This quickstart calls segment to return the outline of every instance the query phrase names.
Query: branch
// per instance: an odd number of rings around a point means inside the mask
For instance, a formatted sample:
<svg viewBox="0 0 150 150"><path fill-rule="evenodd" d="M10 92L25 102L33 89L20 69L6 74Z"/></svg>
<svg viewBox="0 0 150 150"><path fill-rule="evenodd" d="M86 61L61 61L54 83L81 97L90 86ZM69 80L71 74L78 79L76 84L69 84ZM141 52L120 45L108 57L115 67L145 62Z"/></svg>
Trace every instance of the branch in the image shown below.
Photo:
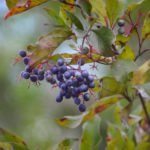
<svg viewBox="0 0 150 150"><path fill-rule="evenodd" d="M150 127L150 117L147 110L144 99L143 98L141 94L139 93L138 93L142 106L146 117L149 125Z"/></svg>
<svg viewBox="0 0 150 150"><path fill-rule="evenodd" d="M140 56L149 51L150 51L150 49L146 49L144 50L139 54L135 57L134 61L136 61Z"/></svg>

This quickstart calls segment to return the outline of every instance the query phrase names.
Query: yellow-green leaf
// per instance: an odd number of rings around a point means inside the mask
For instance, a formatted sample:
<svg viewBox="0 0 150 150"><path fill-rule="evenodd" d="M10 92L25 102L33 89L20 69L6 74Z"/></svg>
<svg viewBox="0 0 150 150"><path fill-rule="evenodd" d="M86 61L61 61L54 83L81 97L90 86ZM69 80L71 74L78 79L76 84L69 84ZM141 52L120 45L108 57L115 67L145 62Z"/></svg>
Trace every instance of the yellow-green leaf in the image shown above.
<svg viewBox="0 0 150 150"><path fill-rule="evenodd" d="M134 72L132 81L132 85L136 85L143 84L145 83L148 77L148 74L147 73L150 68L150 60L149 60L146 62L141 66L139 68L137 72Z"/></svg>
<svg viewBox="0 0 150 150"><path fill-rule="evenodd" d="M90 0L90 2L92 5L92 11L98 14L99 16L98 20L105 25L108 24L106 23L108 18L107 17L106 7L104 1L102 0Z"/></svg>
<svg viewBox="0 0 150 150"><path fill-rule="evenodd" d="M98 150L98 143L99 143L101 138L100 137L100 120L99 116L95 116L93 117L86 122L83 126L83 133L81 139L80 146L80 150Z"/></svg>
<svg viewBox="0 0 150 150"><path fill-rule="evenodd" d="M127 59L134 60L135 58L135 54L132 48L128 45L126 45L123 50L121 54L118 56L118 60L123 59Z"/></svg>
<svg viewBox="0 0 150 150"><path fill-rule="evenodd" d="M2 128L0 128L0 141L3 142L7 142L18 143L22 145L26 145L26 143L20 138L16 136Z"/></svg>
<svg viewBox="0 0 150 150"><path fill-rule="evenodd" d="M68 28L63 28L65 27L55 30L52 31L48 34L40 38L39 41L34 44L29 46L28 48L29 52L31 48L32 52L30 58L30 62L29 62L31 66L31 68L33 68L39 64L42 60L47 59L48 59L56 48L71 35L72 35L72 34Z"/></svg>
<svg viewBox="0 0 150 150"><path fill-rule="evenodd" d="M150 10L147 14L147 16L146 16L142 30L142 39L145 40L145 39L150 37Z"/></svg>
<svg viewBox="0 0 150 150"><path fill-rule="evenodd" d="M106 7L109 20L110 22L111 27L116 20L119 13L119 7L120 9L119 0L107 0L106 3Z"/></svg>
<svg viewBox="0 0 150 150"><path fill-rule="evenodd" d="M6 0L6 3L9 9L13 8L19 1L20 0Z"/></svg>
<svg viewBox="0 0 150 150"><path fill-rule="evenodd" d="M114 95L112 96L106 97L101 99L96 103L88 110L80 115L76 116L66 116L60 119L56 119L56 122L60 125L67 128L75 128L86 121L91 118L98 113L102 112L103 111L117 102L123 99L125 99L120 95Z"/></svg>

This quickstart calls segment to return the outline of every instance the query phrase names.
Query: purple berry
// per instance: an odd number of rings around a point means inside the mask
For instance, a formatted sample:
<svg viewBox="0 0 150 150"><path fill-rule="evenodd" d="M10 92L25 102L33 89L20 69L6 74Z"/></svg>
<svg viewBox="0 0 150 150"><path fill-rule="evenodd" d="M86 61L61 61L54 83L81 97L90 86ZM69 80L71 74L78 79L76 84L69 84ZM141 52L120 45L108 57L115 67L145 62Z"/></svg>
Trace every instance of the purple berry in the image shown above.
<svg viewBox="0 0 150 150"><path fill-rule="evenodd" d="M78 59L77 64L82 66L83 65L85 64L84 60L82 59Z"/></svg>
<svg viewBox="0 0 150 150"><path fill-rule="evenodd" d="M25 69L25 71L31 73L32 71L33 70L29 67L31 66L27 66Z"/></svg>
<svg viewBox="0 0 150 150"><path fill-rule="evenodd" d="M94 88L95 87L95 83L94 82L90 82L92 83L89 83L88 87L90 88Z"/></svg>
<svg viewBox="0 0 150 150"><path fill-rule="evenodd" d="M62 95L62 97L65 96L66 93L65 90L62 89L61 88L59 93L61 97Z"/></svg>
<svg viewBox="0 0 150 150"><path fill-rule="evenodd" d="M66 93L65 96L66 100L67 99L71 98L71 94L70 93Z"/></svg>
<svg viewBox="0 0 150 150"><path fill-rule="evenodd" d="M76 97L73 98L75 104L78 105L82 102L81 101L80 98Z"/></svg>
<svg viewBox="0 0 150 150"><path fill-rule="evenodd" d="M44 75L44 71L45 70L41 69L38 71L38 75Z"/></svg>
<svg viewBox="0 0 150 150"><path fill-rule="evenodd" d="M47 75L46 80L47 82L51 83L51 82L53 78L51 75Z"/></svg>
<svg viewBox="0 0 150 150"><path fill-rule="evenodd" d="M76 79L72 80L72 85L75 87L79 86L78 85L78 81L79 80Z"/></svg>
<svg viewBox="0 0 150 150"><path fill-rule="evenodd" d="M84 71L80 74L82 74L82 77L87 78L89 75L88 71Z"/></svg>
<svg viewBox="0 0 150 150"><path fill-rule="evenodd" d="M84 112L86 110L86 106L84 104L80 104L78 108L80 112Z"/></svg>
<svg viewBox="0 0 150 150"><path fill-rule="evenodd" d="M89 93L85 93L83 96L83 97L85 101L89 101L90 99L90 94Z"/></svg>
<svg viewBox="0 0 150 150"><path fill-rule="evenodd" d="M28 72L24 72L23 75L24 80L25 79L29 79L30 75Z"/></svg>
<svg viewBox="0 0 150 150"><path fill-rule="evenodd" d="M64 91L67 87L66 83L63 83L61 86L61 87Z"/></svg>
<svg viewBox="0 0 150 150"><path fill-rule="evenodd" d="M64 98L60 95L59 95L57 96L56 97L56 102L58 102L58 103L62 101L63 99Z"/></svg>
<svg viewBox="0 0 150 150"><path fill-rule="evenodd" d="M61 66L59 69L61 73L65 73L67 71L67 67L65 66Z"/></svg>
<svg viewBox="0 0 150 150"><path fill-rule="evenodd" d="M36 82L38 79L37 75L30 75L30 79L32 82Z"/></svg>
<svg viewBox="0 0 150 150"><path fill-rule="evenodd" d="M80 92L87 92L88 90L88 86L84 84L80 86Z"/></svg>
<svg viewBox="0 0 150 150"><path fill-rule="evenodd" d="M68 71L67 70L64 74L64 76L67 80L68 79L71 77L71 73Z"/></svg>
<svg viewBox="0 0 150 150"><path fill-rule="evenodd" d="M29 61L29 57L24 57L23 60L24 64L27 65L28 65Z"/></svg>
<svg viewBox="0 0 150 150"><path fill-rule="evenodd" d="M60 58L57 62L58 66L63 66L64 65L64 61L61 59Z"/></svg>
<svg viewBox="0 0 150 150"><path fill-rule="evenodd" d="M50 83L52 84L56 84L56 81L53 77Z"/></svg>
<svg viewBox="0 0 150 150"><path fill-rule="evenodd" d="M63 81L63 75L59 73L56 75L57 80L59 81Z"/></svg>
<svg viewBox="0 0 150 150"><path fill-rule="evenodd" d="M87 81L92 82L94 81L94 78L92 76L88 76L87 79Z"/></svg>
<svg viewBox="0 0 150 150"><path fill-rule="evenodd" d="M38 75L38 80L42 81L43 79L44 81L44 75Z"/></svg>
<svg viewBox="0 0 150 150"><path fill-rule="evenodd" d="M118 26L121 27L123 27L125 24L124 20L119 20L118 22Z"/></svg>
<svg viewBox="0 0 150 150"><path fill-rule="evenodd" d="M72 80L70 79L66 81L66 85L69 86L73 85L72 84Z"/></svg>
<svg viewBox="0 0 150 150"><path fill-rule="evenodd" d="M32 71L33 74L38 75L38 68L34 68Z"/></svg>
<svg viewBox="0 0 150 150"><path fill-rule="evenodd" d="M26 55L26 51L24 50L20 50L18 54L20 55L18 56L25 57Z"/></svg>
<svg viewBox="0 0 150 150"><path fill-rule="evenodd" d="M51 70L52 75L53 74L57 74L59 70L57 67L52 67Z"/></svg>

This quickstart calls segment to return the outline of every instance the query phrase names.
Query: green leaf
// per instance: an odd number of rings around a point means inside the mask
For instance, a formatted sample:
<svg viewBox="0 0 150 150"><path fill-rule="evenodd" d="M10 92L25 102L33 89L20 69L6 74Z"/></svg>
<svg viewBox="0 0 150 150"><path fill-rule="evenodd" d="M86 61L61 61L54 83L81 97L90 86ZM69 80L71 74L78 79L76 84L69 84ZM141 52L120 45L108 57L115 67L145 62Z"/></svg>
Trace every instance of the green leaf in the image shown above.
<svg viewBox="0 0 150 150"><path fill-rule="evenodd" d="M86 116L88 113L88 111L81 114L82 115L74 116L66 116L60 119L56 119L56 122L60 125L66 128L74 128L78 127L81 123L85 115Z"/></svg>
<svg viewBox="0 0 150 150"><path fill-rule="evenodd" d="M65 23L62 18L57 15L57 14L54 10L47 8L45 8L45 9L50 17L54 19L61 25L65 25Z"/></svg>
<svg viewBox="0 0 150 150"><path fill-rule="evenodd" d="M27 146L26 145L26 144L23 140L18 137L14 135L2 128L0 128L0 141L2 142L6 142L17 143L23 145Z"/></svg>
<svg viewBox="0 0 150 150"><path fill-rule="evenodd" d="M130 72L136 71L138 69L135 63L131 60L119 60L115 62L114 62L111 67L112 68L112 72L114 76L117 80L118 81L122 81L120 82L124 81L126 82L126 81Z"/></svg>
<svg viewBox="0 0 150 150"><path fill-rule="evenodd" d="M94 80L95 86L95 88L91 89L92 91L96 93L96 92L100 92L101 88L99 80Z"/></svg>
<svg viewBox="0 0 150 150"><path fill-rule="evenodd" d="M119 0L107 0L106 3L107 14L110 22L111 27L116 20L120 11L120 9L119 11L120 7Z"/></svg>
<svg viewBox="0 0 150 150"><path fill-rule="evenodd" d="M71 24L71 20L70 19L66 13L65 9L66 10L67 10L71 12L72 13L74 13L75 9L75 7L73 7L73 6L62 3L61 4L60 10L59 14L62 19L63 19L66 24ZM65 0L66 4L67 2L71 4L75 4L75 0Z"/></svg>
<svg viewBox="0 0 150 150"><path fill-rule="evenodd" d="M74 128L78 127L78 126L94 116L94 115L103 111L111 106L117 102L123 99L125 99L120 95L112 95L114 96L106 97L101 99L88 110L80 115L76 116L65 116L65 117L60 119L56 119L56 122L60 125L67 128Z"/></svg>
<svg viewBox="0 0 150 150"><path fill-rule="evenodd" d="M148 61L143 64L143 65L139 67L138 71L134 72L132 81L132 85L137 85L144 84L146 81L148 77L148 73L147 72L149 71L150 67L150 60L148 60Z"/></svg>
<svg viewBox="0 0 150 150"><path fill-rule="evenodd" d="M108 77L104 77L102 80L102 85L101 89L102 89L100 93L100 98L113 95L115 94L119 94L123 92L124 88L123 84L122 86L119 82L117 82L115 78Z"/></svg>
<svg viewBox="0 0 150 150"><path fill-rule="evenodd" d="M139 144L135 149L136 150L149 150L150 148L150 143L147 143L143 142Z"/></svg>
<svg viewBox="0 0 150 150"><path fill-rule="evenodd" d="M78 141L78 139L74 139L76 138L72 139L74 138L70 139L65 139L59 144L57 149L55 150L70 150L72 146L75 141Z"/></svg>
<svg viewBox="0 0 150 150"><path fill-rule="evenodd" d="M100 124L100 118L98 116L94 116L96 117L93 117L89 120L83 125L83 133L81 138L80 149L81 150L98 150L98 144L100 140L100 128L99 130Z"/></svg>
<svg viewBox="0 0 150 150"><path fill-rule="evenodd" d="M112 56L111 46L112 42L114 36L112 31L106 27L101 27L100 29L94 30L92 31L95 33L96 37L97 40L95 41L99 43L98 48L100 48L96 50L99 50L101 55L106 56ZM95 40L94 38L93 40Z"/></svg>
<svg viewBox="0 0 150 150"><path fill-rule="evenodd" d="M121 54L118 56L118 60L124 59L128 59L133 60L135 59L135 54L133 50L130 46L126 45L123 50Z"/></svg>
<svg viewBox="0 0 150 150"><path fill-rule="evenodd" d="M150 10L146 16L142 30L142 39L145 40L145 39L150 37Z"/></svg>
<svg viewBox="0 0 150 150"><path fill-rule="evenodd" d="M14 150L12 146L10 146L12 145L8 143L4 143L0 142L0 149L3 150Z"/></svg>
<svg viewBox="0 0 150 150"><path fill-rule="evenodd" d="M8 13L6 13L5 18L6 19L7 19L12 16L23 12L34 7L42 4L48 1L51 1L49 0L27 0L26 2L22 1L20 2L19 0L18 2L13 8L12 7ZM12 6L11 4L10 6L11 8L14 4L14 1Z"/></svg>
<svg viewBox="0 0 150 150"><path fill-rule="evenodd" d="M19 1L20 0L6 0L7 7L10 9L14 7Z"/></svg>
<svg viewBox="0 0 150 150"><path fill-rule="evenodd" d="M118 34L116 37L115 45L116 44L117 45L121 45L121 47L125 46L126 44L136 32L136 31L137 30L133 29L130 34L130 35L126 37L127 36L123 36Z"/></svg>
<svg viewBox="0 0 150 150"><path fill-rule="evenodd" d="M33 68L39 64L42 60L47 59L51 56L55 49L72 34L68 28L64 28L65 27L55 30L52 31L48 34L40 38L39 41L34 44L29 46L28 48L29 52L31 49L32 51L30 58L30 62L31 68Z"/></svg>
<svg viewBox="0 0 150 150"><path fill-rule="evenodd" d="M65 11L72 22L73 23L74 23L77 28L81 30L83 30L84 29L82 24L78 18L72 13L66 10Z"/></svg>
<svg viewBox="0 0 150 150"><path fill-rule="evenodd" d="M79 0L78 2L82 9L89 15L91 14L92 7L89 1L90 0Z"/></svg>
<svg viewBox="0 0 150 150"><path fill-rule="evenodd" d="M92 5L92 12L94 12L99 15L99 16L98 20L101 21L99 22L105 25L108 23L106 23L107 21L107 15L106 8L105 4L103 0L90 0L90 2Z"/></svg>

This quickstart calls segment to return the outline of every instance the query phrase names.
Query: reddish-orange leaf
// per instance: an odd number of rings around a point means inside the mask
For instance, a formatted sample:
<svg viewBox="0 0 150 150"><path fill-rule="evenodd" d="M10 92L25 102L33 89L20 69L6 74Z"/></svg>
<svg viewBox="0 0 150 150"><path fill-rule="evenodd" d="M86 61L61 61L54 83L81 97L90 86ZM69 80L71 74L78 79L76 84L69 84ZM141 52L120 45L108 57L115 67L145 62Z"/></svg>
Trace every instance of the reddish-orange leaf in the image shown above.
<svg viewBox="0 0 150 150"><path fill-rule="evenodd" d="M44 3L48 1L51 1L49 0L27 0L26 3L21 2L19 1L14 8L10 9L10 10L7 14L6 12L5 19L7 19L12 16L23 12L27 10L32 8L33 7L37 6Z"/></svg>

